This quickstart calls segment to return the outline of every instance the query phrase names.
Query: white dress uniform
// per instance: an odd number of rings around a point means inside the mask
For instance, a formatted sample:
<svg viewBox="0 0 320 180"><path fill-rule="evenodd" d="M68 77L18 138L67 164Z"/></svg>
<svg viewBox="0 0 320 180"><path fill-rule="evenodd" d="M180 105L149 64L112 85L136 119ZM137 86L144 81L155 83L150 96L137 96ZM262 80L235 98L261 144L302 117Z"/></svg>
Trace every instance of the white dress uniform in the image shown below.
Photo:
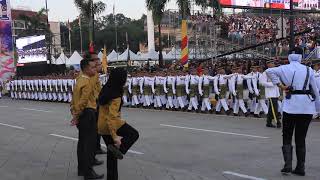
<svg viewBox="0 0 320 180"><path fill-rule="evenodd" d="M232 86L232 93L235 97L236 96L234 105L233 106L234 115L239 113L239 109L241 109L243 113L247 114L247 109L245 106L244 99L245 95L244 82L253 77L251 76L241 74L235 73L233 77L231 78Z"/></svg>
<svg viewBox="0 0 320 180"><path fill-rule="evenodd" d="M136 106L140 104L139 102L138 95L139 97L138 92L139 88L138 90L139 84L138 77L133 77L132 80L132 84L133 88L132 93L132 106Z"/></svg>
<svg viewBox="0 0 320 180"><path fill-rule="evenodd" d="M153 77L144 77L144 89L147 88L147 92L144 92L144 106L145 106L149 107L153 102L153 93L155 92L155 88L154 86L155 82L155 78Z"/></svg>
<svg viewBox="0 0 320 180"><path fill-rule="evenodd" d="M26 89L27 99L30 99L28 100L32 99L31 92L30 80L26 80Z"/></svg>
<svg viewBox="0 0 320 180"><path fill-rule="evenodd" d="M64 91L62 91L63 95L63 100L64 102L68 102L68 79L63 79L62 82L62 87L60 88Z"/></svg>
<svg viewBox="0 0 320 180"><path fill-rule="evenodd" d="M132 78L128 77L125 85L125 88L128 88L123 90L126 91L123 96L122 98L124 103L124 105L126 105L130 104L129 99L129 94L132 94L132 86L131 88L132 84Z"/></svg>
<svg viewBox="0 0 320 180"><path fill-rule="evenodd" d="M44 100L44 89L43 80L39 79L41 80L38 80L39 90L38 97L40 101Z"/></svg>
<svg viewBox="0 0 320 180"><path fill-rule="evenodd" d="M202 75L199 80L198 89L200 96L202 96L202 102L201 111L205 111L206 110L210 111L212 109L210 100L209 99L210 93L210 89L213 89L211 88L210 87L210 81L214 81L215 78L211 76L207 75ZM208 94L203 94L206 93Z"/></svg>
<svg viewBox="0 0 320 180"><path fill-rule="evenodd" d="M220 113L222 106L226 112L229 111L229 108L227 104L226 98L228 85L227 82L226 77L230 77L227 75L223 75L219 74L219 76L218 74L214 80L214 86L215 94L219 96L219 99L216 106L216 111Z"/></svg>
<svg viewBox="0 0 320 180"><path fill-rule="evenodd" d="M154 107L157 108L162 108L166 103L165 93L166 85L166 78L161 76L156 76L155 79L155 83L156 87L155 92L155 98L154 102L155 100Z"/></svg>
<svg viewBox="0 0 320 180"><path fill-rule="evenodd" d="M254 113L256 105L256 99L254 89L254 84L256 84L256 73L254 72L252 72L248 74L248 76L252 76L254 78L247 79L247 84L249 92L253 97L251 98L249 98L248 103L248 108L249 108L251 113Z"/></svg>
<svg viewBox="0 0 320 180"><path fill-rule="evenodd" d="M60 103L63 99L63 91L64 93L63 87L63 83L62 79L58 79L56 80L57 84L56 88L57 86L56 93L58 97L59 98L57 98Z"/></svg>
<svg viewBox="0 0 320 180"><path fill-rule="evenodd" d="M23 85L22 80L18 80L19 96L19 99L22 99L23 97Z"/></svg>
<svg viewBox="0 0 320 180"><path fill-rule="evenodd" d="M45 101L48 100L52 100L51 97L52 99L51 93L47 92L51 90L50 87L51 89L51 80L47 80L45 79L43 80L42 81L44 88L43 94L43 98Z"/></svg>
<svg viewBox="0 0 320 180"><path fill-rule="evenodd" d="M169 109L173 109L174 107L174 96L176 93L176 88L175 86L176 82L176 78L173 76L167 76L167 80L166 85L165 92L167 95L167 99L166 108Z"/></svg>
<svg viewBox="0 0 320 180"><path fill-rule="evenodd" d="M27 99L27 81L26 80L22 80L23 94L22 92L23 98L23 99Z"/></svg>
<svg viewBox="0 0 320 180"><path fill-rule="evenodd" d="M33 84L34 94L35 100L39 100L39 95L38 97L39 91L39 86L38 88L39 82L39 80L35 80L37 79L33 80Z"/></svg>
<svg viewBox="0 0 320 180"><path fill-rule="evenodd" d="M257 115L262 111L265 113L263 114L268 114L268 107L266 103L265 94L263 91L265 91L265 88L264 88L262 83L261 82L262 73L258 72L256 74L256 78L254 78L258 81L254 83L254 91L258 101L256 105L254 114ZM261 90L262 88L262 92Z"/></svg>
<svg viewBox="0 0 320 180"><path fill-rule="evenodd" d="M197 96L199 92L198 93L199 76L195 75L189 75L188 79L187 77L186 90L187 94L189 94L190 98L188 110L191 111L193 109L197 111L198 109L198 100ZM189 86L190 84L190 88Z"/></svg>
<svg viewBox="0 0 320 180"><path fill-rule="evenodd" d="M68 79L68 102L71 102L72 100L72 93L74 88L75 80L73 79Z"/></svg>
<svg viewBox="0 0 320 180"><path fill-rule="evenodd" d="M185 108L185 107L187 103L186 93L185 89L186 83L186 76L177 76L177 103L181 109Z"/></svg>

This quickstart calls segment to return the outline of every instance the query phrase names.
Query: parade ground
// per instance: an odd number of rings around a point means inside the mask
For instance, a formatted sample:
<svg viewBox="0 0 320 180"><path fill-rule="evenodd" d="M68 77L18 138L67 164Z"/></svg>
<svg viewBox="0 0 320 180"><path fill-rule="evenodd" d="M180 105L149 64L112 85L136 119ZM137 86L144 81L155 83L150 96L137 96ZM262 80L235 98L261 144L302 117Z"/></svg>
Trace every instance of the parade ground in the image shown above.
<svg viewBox="0 0 320 180"><path fill-rule="evenodd" d="M244 179L259 180L280 180L284 179L297 180L320 180L320 122L312 122L307 141L307 177L287 176L282 176L280 170L283 164L281 150L282 134L280 129L270 129L265 127L264 119L239 117L181 112L176 112L123 108L123 119L140 131L140 139L122 161L119 162L119 172L121 180L240 180ZM0 180L79 180L84 179L77 176L77 160L76 156L77 138L77 129L69 125L70 119L69 104L28 101L20 101L8 99L0 99ZM106 173L106 164L95 168L98 173ZM97 157L106 161L105 154Z"/></svg>

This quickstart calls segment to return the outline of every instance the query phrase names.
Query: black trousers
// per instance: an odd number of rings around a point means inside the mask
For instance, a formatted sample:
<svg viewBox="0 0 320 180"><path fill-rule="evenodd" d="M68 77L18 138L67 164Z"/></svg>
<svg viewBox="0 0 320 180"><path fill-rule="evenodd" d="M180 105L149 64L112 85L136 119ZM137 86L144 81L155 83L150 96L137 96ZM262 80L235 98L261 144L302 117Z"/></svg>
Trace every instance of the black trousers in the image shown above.
<svg viewBox="0 0 320 180"><path fill-rule="evenodd" d="M117 131L117 135L123 137L121 146L120 147L120 152L121 150L122 154L126 154L128 151L132 146L138 139L139 138L139 134L137 130L134 129L134 128L127 124L125 124ZM114 157L112 153L108 151L107 154L107 180L118 180L118 160ZM110 145L114 144L114 142L111 136L109 135L102 135L103 140L104 140L106 145Z"/></svg>
<svg viewBox="0 0 320 180"><path fill-rule="evenodd" d="M100 140L101 142L101 136L98 132L98 128L96 131L97 131L96 144L96 150L95 151L101 150L101 145ZM96 123L98 123L99 113L99 108L98 106L96 113Z"/></svg>
<svg viewBox="0 0 320 180"><path fill-rule="evenodd" d="M90 172L94 161L96 140L97 134L96 112L94 109L85 109L82 113L79 118L79 124L77 125L79 134L79 139L77 147L78 169L78 171L80 171L86 174Z"/></svg>
<svg viewBox="0 0 320 180"><path fill-rule="evenodd" d="M270 98L268 99L269 101L269 105L267 119L267 124L270 125L272 124L272 121L274 118L277 123L278 124L282 123L280 122L280 118L278 116L278 98Z"/></svg>
<svg viewBox="0 0 320 180"><path fill-rule="evenodd" d="M285 112L283 114L283 145L292 145L292 138L294 131L295 133L295 141L296 147L298 147L305 148L306 144L305 145L305 140L307 135L308 129L312 119L313 115L295 114L289 114Z"/></svg>

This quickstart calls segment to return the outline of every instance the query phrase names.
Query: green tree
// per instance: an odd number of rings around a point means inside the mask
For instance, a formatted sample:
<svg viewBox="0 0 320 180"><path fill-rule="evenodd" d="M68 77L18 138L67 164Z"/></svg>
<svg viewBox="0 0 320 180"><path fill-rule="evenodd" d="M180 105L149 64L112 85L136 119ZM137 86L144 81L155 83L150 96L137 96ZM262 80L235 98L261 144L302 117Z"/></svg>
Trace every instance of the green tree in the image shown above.
<svg viewBox="0 0 320 180"><path fill-rule="evenodd" d="M33 16L20 15L19 18L20 19L24 21L25 21L26 30L22 32L19 36L32 36L32 35L48 33L49 31L47 24L46 15L46 9L43 8L39 11Z"/></svg>
<svg viewBox="0 0 320 180"><path fill-rule="evenodd" d="M151 11L152 11L154 23L157 24L159 33L159 66L162 67L163 67L164 64L163 59L162 48L163 50L162 41L161 24L164 14L166 5L168 1L169 0L146 0L147 8Z"/></svg>
<svg viewBox="0 0 320 180"><path fill-rule="evenodd" d="M82 18L84 18L88 20L89 22L89 36L90 42L93 42L94 40L94 24L95 24L94 20L96 15L100 15L105 10L106 6L106 4L100 1L98 2L93 2L93 0L74 0L74 2L77 8L80 10Z"/></svg>

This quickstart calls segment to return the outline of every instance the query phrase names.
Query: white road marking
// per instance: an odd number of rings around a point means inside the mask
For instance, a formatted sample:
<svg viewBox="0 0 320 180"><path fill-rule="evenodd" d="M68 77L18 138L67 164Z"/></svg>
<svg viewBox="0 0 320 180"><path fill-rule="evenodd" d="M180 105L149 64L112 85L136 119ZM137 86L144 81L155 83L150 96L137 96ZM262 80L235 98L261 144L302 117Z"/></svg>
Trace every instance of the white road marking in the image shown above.
<svg viewBox="0 0 320 180"><path fill-rule="evenodd" d="M51 136L62 138L75 141L78 141L78 138L75 138L61 135L55 134L48 134ZM145 154L144 153L136 151L130 150L127 152L134 154L141 155ZM101 144L101 146L106 148L107 146L105 144Z"/></svg>
<svg viewBox="0 0 320 180"><path fill-rule="evenodd" d="M0 108L8 108L10 106L0 106Z"/></svg>
<svg viewBox="0 0 320 180"><path fill-rule="evenodd" d="M161 126L168 127L183 129L192 130L199 131L210 132L224 134L231 135L240 136L249 137L256 138L265 139L269 139L269 137L257 136L256 135L242 134L230 132L217 131L213 130L204 129L194 128L179 126L170 125L164 124L160 124Z"/></svg>
<svg viewBox="0 0 320 180"><path fill-rule="evenodd" d="M17 126L1 123L0 124L0 125L10 127L12 128L24 130L26 128Z"/></svg>
<svg viewBox="0 0 320 180"><path fill-rule="evenodd" d="M228 171L224 171L223 174L236 176L242 178L252 180L267 180L267 179L255 177L246 175L233 172Z"/></svg>
<svg viewBox="0 0 320 180"><path fill-rule="evenodd" d="M25 108L19 108L23 110L34 111L41 112L52 113L52 111L41 110L37 109Z"/></svg>

